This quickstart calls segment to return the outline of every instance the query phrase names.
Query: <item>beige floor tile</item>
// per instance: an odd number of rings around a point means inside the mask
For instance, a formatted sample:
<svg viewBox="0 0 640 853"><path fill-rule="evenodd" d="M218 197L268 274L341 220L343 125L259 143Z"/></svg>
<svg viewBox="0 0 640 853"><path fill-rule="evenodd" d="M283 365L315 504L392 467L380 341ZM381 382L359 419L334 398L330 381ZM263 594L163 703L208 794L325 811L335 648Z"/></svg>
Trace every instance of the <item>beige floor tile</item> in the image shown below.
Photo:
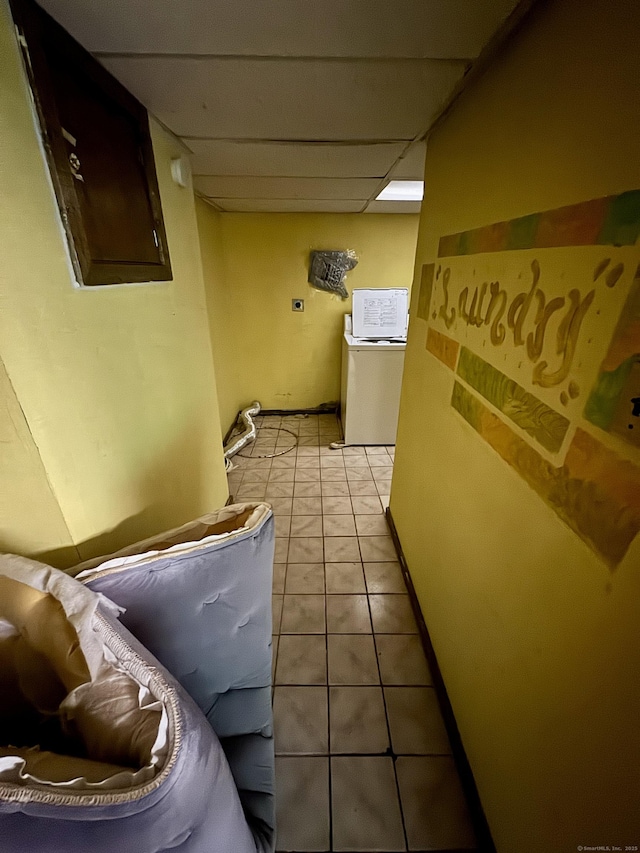
<svg viewBox="0 0 640 853"><path fill-rule="evenodd" d="M390 499L390 495L388 494L380 494L379 497L381 503L384 511L386 511L389 506Z"/></svg>
<svg viewBox="0 0 640 853"><path fill-rule="evenodd" d="M364 563L364 568L368 593L397 593L406 594L407 590L399 563L390 561L388 562L370 562Z"/></svg>
<svg viewBox="0 0 640 853"><path fill-rule="evenodd" d="M397 759L396 768L409 845L409 850L476 850L476 843L466 803L453 760L450 756L431 756L427 757L401 757Z"/></svg>
<svg viewBox="0 0 640 853"><path fill-rule="evenodd" d="M295 483L310 482L318 482L320 478L319 469L313 468L302 468L297 466L295 470Z"/></svg>
<svg viewBox="0 0 640 853"><path fill-rule="evenodd" d="M273 577L272 592L278 594L283 594L284 590L286 570L286 563L274 563L273 570Z"/></svg>
<svg viewBox="0 0 640 853"><path fill-rule="evenodd" d="M376 685L380 682L373 639L372 635L358 634L354 635L336 634L327 635L328 659L328 674L329 684L336 685Z"/></svg>
<svg viewBox="0 0 640 853"><path fill-rule="evenodd" d="M324 536L356 536L356 528L354 522L354 516L351 514L345 515L325 514L323 517L323 528Z"/></svg>
<svg viewBox="0 0 640 853"><path fill-rule="evenodd" d="M320 563L324 561L323 540L321 537L293 537L289 540L288 563Z"/></svg>
<svg viewBox="0 0 640 853"><path fill-rule="evenodd" d="M275 535L279 538L289 537L291 524L291 515L274 515L275 529Z"/></svg>
<svg viewBox="0 0 640 853"><path fill-rule="evenodd" d="M291 515L292 511L292 498L271 498L269 501L275 515Z"/></svg>
<svg viewBox="0 0 640 853"><path fill-rule="evenodd" d="M397 561L397 554L394 546L393 541L389 535L385 536L380 535L376 536L359 536L359 543L363 562Z"/></svg>
<svg viewBox="0 0 640 853"><path fill-rule="evenodd" d="M318 456L303 456L298 459L296 466L297 469L312 470L318 471L320 467L320 461Z"/></svg>
<svg viewBox="0 0 640 853"><path fill-rule="evenodd" d="M305 435L317 435L319 430L317 421L312 423L301 423L299 426L298 433L300 436Z"/></svg>
<svg viewBox="0 0 640 853"><path fill-rule="evenodd" d="M294 485L294 497L298 498L301 497L321 497L321 486L319 481L314 482L296 482Z"/></svg>
<svg viewBox="0 0 640 853"><path fill-rule="evenodd" d="M329 850L330 846L329 811L329 758L298 756L293 757L277 756L276 761L276 795L278 834L278 850L300 850L310 853Z"/></svg>
<svg viewBox="0 0 640 853"><path fill-rule="evenodd" d="M292 497L294 490L294 482L276 482L274 483L270 481L267 485L266 494L265 496L268 501L272 498L287 497Z"/></svg>
<svg viewBox="0 0 640 853"><path fill-rule="evenodd" d="M266 495L266 491L267 485L266 481L262 482L253 481L245 481L243 478L243 482L237 491L236 496L240 499L244 499L248 497L264 499Z"/></svg>
<svg viewBox="0 0 640 853"><path fill-rule="evenodd" d="M247 470L265 469L270 469L272 464L272 459L258 459L238 454L232 458L234 462L239 468Z"/></svg>
<svg viewBox="0 0 640 853"><path fill-rule="evenodd" d="M321 470L321 479L325 482L346 482L347 477L344 468L325 468Z"/></svg>
<svg viewBox="0 0 640 853"><path fill-rule="evenodd" d="M325 537L325 562L347 562L360 561L360 553L357 536L349 537Z"/></svg>
<svg viewBox="0 0 640 853"><path fill-rule="evenodd" d="M271 470L268 481L270 485L276 483L294 483L295 468L291 467L287 467L285 468L276 468Z"/></svg>
<svg viewBox="0 0 640 853"><path fill-rule="evenodd" d="M390 634L376 634L375 639L382 684L393 685L428 686L433 683L419 635L403 634L398 635Z"/></svg>
<svg viewBox="0 0 640 853"><path fill-rule="evenodd" d="M375 455L367 457L368 463L372 469L377 468L386 467L390 467L392 464L390 457L386 454Z"/></svg>
<svg viewBox="0 0 640 853"><path fill-rule="evenodd" d="M298 449L305 447L313 447L318 448L320 443L320 439L318 435L300 435L298 439Z"/></svg>
<svg viewBox="0 0 640 853"><path fill-rule="evenodd" d="M285 434L276 442L275 453L278 455L287 452L293 452L296 448L296 437Z"/></svg>
<svg viewBox="0 0 640 853"><path fill-rule="evenodd" d="M275 451L276 443L275 434L273 439L267 439L257 440L253 445L253 456L266 457Z"/></svg>
<svg viewBox="0 0 640 853"><path fill-rule="evenodd" d="M344 634L371 633L371 624L367 595L340 594L342 595L328 595L326 604L327 632L334 634Z"/></svg>
<svg viewBox="0 0 640 853"><path fill-rule="evenodd" d="M274 690L274 701L273 708L274 718L275 748L276 754L326 754L328 750L328 724L327 691L326 687L307 686L298 687L276 686Z"/></svg>
<svg viewBox="0 0 640 853"><path fill-rule="evenodd" d="M364 514L355 516L357 532L359 536L372 536L389 535L389 528L387 524L386 517L382 514Z"/></svg>
<svg viewBox="0 0 640 853"><path fill-rule="evenodd" d="M238 504L257 503L270 503L273 501L268 501L263 497L253 495L249 495L240 497L234 494L234 503Z"/></svg>
<svg viewBox="0 0 640 853"><path fill-rule="evenodd" d="M243 483L265 483L269 480L271 473L270 468L252 468L245 471L243 475Z"/></svg>
<svg viewBox="0 0 640 853"><path fill-rule="evenodd" d="M320 594L324 593L324 563L289 563L287 567L286 583L285 592L288 594Z"/></svg>
<svg viewBox="0 0 640 853"><path fill-rule="evenodd" d="M351 499L346 496L323 496L323 515L345 515L352 514L352 508Z"/></svg>
<svg viewBox="0 0 640 853"><path fill-rule="evenodd" d="M298 458L306 456L319 456L319 446L311 446L299 445L297 449L297 456Z"/></svg>
<svg viewBox="0 0 640 853"><path fill-rule="evenodd" d="M331 687L329 691L330 753L364 753L381 754L389 748L389 739L382 690L378 687Z"/></svg>
<svg viewBox="0 0 640 853"><path fill-rule="evenodd" d="M369 496L378 495L378 491L374 479L368 480L351 480L348 482L349 492L352 496Z"/></svg>
<svg viewBox="0 0 640 853"><path fill-rule="evenodd" d="M280 634L281 619L283 607L283 594L274 594L272 597L272 634Z"/></svg>
<svg viewBox="0 0 640 853"><path fill-rule="evenodd" d="M417 634L418 630L409 599L408 595L396 594L369 594L369 601L374 631L375 633L410 634Z"/></svg>
<svg viewBox="0 0 640 853"><path fill-rule="evenodd" d="M361 593L366 592L366 589L362 565L360 562L335 562L325 564L325 574L326 590L328 594Z"/></svg>
<svg viewBox="0 0 640 853"><path fill-rule="evenodd" d="M280 627L280 633L285 634L312 634L325 633L325 599L323 595L307 594L286 594L284 597Z"/></svg>
<svg viewBox="0 0 640 853"><path fill-rule="evenodd" d="M343 456L346 465L355 466L361 466L368 465L368 459L363 448L347 446L342 450Z"/></svg>
<svg viewBox="0 0 640 853"><path fill-rule="evenodd" d="M289 538L282 538L276 537L275 540L274 563L287 563L287 558L289 546Z"/></svg>
<svg viewBox="0 0 640 853"><path fill-rule="evenodd" d="M271 473L273 473L279 469L291 469L295 468L297 456L294 451L285 455L274 458L272 462Z"/></svg>
<svg viewBox="0 0 640 853"><path fill-rule="evenodd" d="M332 448L329 441L326 440L320 444L320 457L326 456L339 457L343 456L341 448Z"/></svg>
<svg viewBox="0 0 640 853"><path fill-rule="evenodd" d="M377 467L372 467L372 471L373 477L376 481L385 480L389 480L392 478L393 468L390 464L389 466Z"/></svg>
<svg viewBox="0 0 640 853"><path fill-rule="evenodd" d="M350 456L359 456L366 457L366 453L365 448L361 446L351 445L343 448L342 452L345 457Z"/></svg>
<svg viewBox="0 0 640 853"><path fill-rule="evenodd" d="M352 506L354 514L359 515L371 515L380 514L383 512L381 502L377 495L365 496L357 496L353 495L351 499Z"/></svg>
<svg viewBox="0 0 640 853"><path fill-rule="evenodd" d="M293 502L292 511L293 515L322 515L322 501L320 497L294 497Z"/></svg>
<svg viewBox="0 0 640 853"><path fill-rule="evenodd" d="M227 476L227 482L230 494L235 494L239 488L243 480L244 474L240 471L239 473L231 474Z"/></svg>
<svg viewBox="0 0 640 853"><path fill-rule="evenodd" d="M392 483L391 479L374 480L376 487L378 495L389 495L391 491L391 487Z"/></svg>
<svg viewBox="0 0 640 853"><path fill-rule="evenodd" d="M405 851L405 841L392 758L387 757L331 757L331 791L333 822L333 851Z"/></svg>
<svg viewBox="0 0 640 853"><path fill-rule="evenodd" d="M393 686L384 688L385 698L393 747L395 754L450 754L451 751L445 727L441 716L434 688L426 687Z"/></svg>
<svg viewBox="0 0 640 853"><path fill-rule="evenodd" d="M319 427L319 433L321 437L326 441L332 442L333 441L341 440L342 434L338 426L330 426L321 424Z"/></svg>
<svg viewBox="0 0 640 853"><path fill-rule="evenodd" d="M318 515L313 515L305 516L297 515L292 517L290 533L291 537L313 537L322 536L323 529L322 520L322 516Z"/></svg>
<svg viewBox="0 0 640 853"><path fill-rule="evenodd" d="M339 496L349 496L349 484L345 481L330 482L322 481L321 483L322 497Z"/></svg>
<svg viewBox="0 0 640 853"><path fill-rule="evenodd" d="M367 456L384 455L387 453L386 446L366 446L365 451Z"/></svg>
<svg viewBox="0 0 640 853"><path fill-rule="evenodd" d="M335 455L328 455L322 454L320 458L320 464L322 469L334 467L335 468L343 468L345 464L344 460L342 455L336 453Z"/></svg>
<svg viewBox="0 0 640 853"><path fill-rule="evenodd" d="M279 646L275 685L323 685L327 683L327 666L326 639L324 635L283 635Z"/></svg>
<svg viewBox="0 0 640 853"><path fill-rule="evenodd" d="M373 479L370 468L368 466L364 467L351 467L349 466L345 468L347 480L350 481L370 481Z"/></svg>

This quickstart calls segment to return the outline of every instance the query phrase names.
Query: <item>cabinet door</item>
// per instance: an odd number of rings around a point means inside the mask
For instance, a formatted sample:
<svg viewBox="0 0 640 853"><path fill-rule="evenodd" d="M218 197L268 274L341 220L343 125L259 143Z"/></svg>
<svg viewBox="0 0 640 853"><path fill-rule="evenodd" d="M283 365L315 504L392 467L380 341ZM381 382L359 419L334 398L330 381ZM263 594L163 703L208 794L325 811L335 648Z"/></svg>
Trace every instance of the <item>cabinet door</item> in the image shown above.
<svg viewBox="0 0 640 853"><path fill-rule="evenodd" d="M11 0L38 112L49 163L75 270L80 282L86 285L97 285L172 279L146 110L130 93L64 30L31 0Z"/></svg>

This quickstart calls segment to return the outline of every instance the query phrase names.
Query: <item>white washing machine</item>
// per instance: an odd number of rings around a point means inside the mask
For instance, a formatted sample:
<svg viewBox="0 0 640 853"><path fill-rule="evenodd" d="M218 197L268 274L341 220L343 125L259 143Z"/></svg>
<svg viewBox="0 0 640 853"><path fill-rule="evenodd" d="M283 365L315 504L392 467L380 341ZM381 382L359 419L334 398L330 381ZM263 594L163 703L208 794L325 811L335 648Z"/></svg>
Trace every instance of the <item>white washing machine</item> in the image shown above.
<svg viewBox="0 0 640 853"><path fill-rule="evenodd" d="M351 315L346 315L342 347L341 416L345 445L395 445L406 342L406 325L405 330L405 340L369 340L353 337Z"/></svg>

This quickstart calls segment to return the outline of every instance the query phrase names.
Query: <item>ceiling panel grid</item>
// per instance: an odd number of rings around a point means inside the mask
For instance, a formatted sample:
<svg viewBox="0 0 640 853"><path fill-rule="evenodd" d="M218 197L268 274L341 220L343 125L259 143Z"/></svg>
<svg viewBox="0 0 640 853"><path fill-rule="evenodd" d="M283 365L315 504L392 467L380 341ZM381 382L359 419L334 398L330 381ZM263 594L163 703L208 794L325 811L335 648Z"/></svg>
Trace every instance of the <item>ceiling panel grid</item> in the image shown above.
<svg viewBox="0 0 640 853"><path fill-rule="evenodd" d="M424 136L490 37L516 5L516 0L311 0L272 0L268 3L240 0L112 0L109 4L72 0L40 0L43 6L190 148L195 190L221 210L362 212L413 212L416 206L374 201L390 178L422 180L425 154Z"/></svg>

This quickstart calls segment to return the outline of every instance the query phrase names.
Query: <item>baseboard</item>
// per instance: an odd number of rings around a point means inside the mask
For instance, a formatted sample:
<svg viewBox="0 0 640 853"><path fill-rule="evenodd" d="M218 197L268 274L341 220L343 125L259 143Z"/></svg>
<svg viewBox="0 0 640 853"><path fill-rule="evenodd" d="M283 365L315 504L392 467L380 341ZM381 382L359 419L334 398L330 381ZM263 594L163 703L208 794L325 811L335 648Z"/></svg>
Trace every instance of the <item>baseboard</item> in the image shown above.
<svg viewBox="0 0 640 853"><path fill-rule="evenodd" d="M479 796L475 781L460 735L457 724L426 624L419 603L390 509L386 509L387 520L420 634L425 653L431 672L438 701L451 746L453 755L469 808L476 835L481 853L497 853Z"/></svg>
<svg viewBox="0 0 640 853"><path fill-rule="evenodd" d="M309 408L285 409L262 409L259 415L272 416L307 415L334 414L338 411L338 403L331 403L327 404L323 404L317 407Z"/></svg>

